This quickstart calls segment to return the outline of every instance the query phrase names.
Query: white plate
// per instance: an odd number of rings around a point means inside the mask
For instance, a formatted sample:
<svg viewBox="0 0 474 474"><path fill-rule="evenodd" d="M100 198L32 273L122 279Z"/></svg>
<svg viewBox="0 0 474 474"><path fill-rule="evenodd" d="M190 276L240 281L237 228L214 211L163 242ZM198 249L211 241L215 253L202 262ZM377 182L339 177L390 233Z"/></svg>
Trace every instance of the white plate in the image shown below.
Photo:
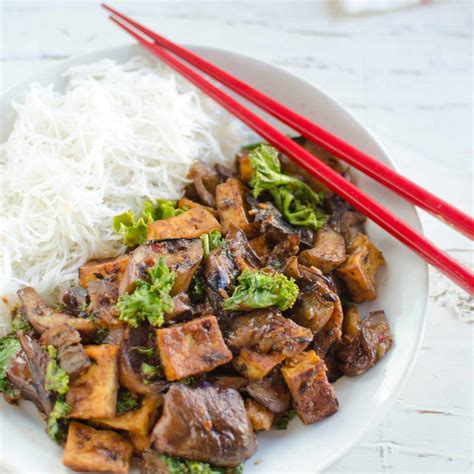
<svg viewBox="0 0 474 474"><path fill-rule="evenodd" d="M426 264L370 221L366 227L370 237L383 252L388 264L379 276L379 295L376 302L364 305L364 310L384 309L388 316L394 337L394 347L382 361L362 376L351 378L345 377L336 382L335 387L341 407L337 414L317 424L306 426L295 420L286 431L258 434L259 448L255 456L246 463L246 472L319 472L328 468L359 441L368 428L386 413L413 366L418 353L424 330L424 317L427 298L428 281ZM213 48L191 47L192 50L265 92L393 168L391 159L370 133L343 107L315 86L273 66L245 56ZM1 399L0 407L1 443L0 448L2 472L67 472L62 463L62 450L51 442L45 434L42 423L27 402L20 407L10 407ZM67 67L107 58L123 61L135 55L150 56L137 45L128 45L71 59L37 75L29 81L10 90L0 98L0 115L2 119L0 140L4 141L11 129L14 114L10 104L13 99L19 100L25 93L30 82L35 81L46 85L54 82L59 90L65 85L60 75ZM416 229L422 230L414 208L369 179L360 175L358 185Z"/></svg>

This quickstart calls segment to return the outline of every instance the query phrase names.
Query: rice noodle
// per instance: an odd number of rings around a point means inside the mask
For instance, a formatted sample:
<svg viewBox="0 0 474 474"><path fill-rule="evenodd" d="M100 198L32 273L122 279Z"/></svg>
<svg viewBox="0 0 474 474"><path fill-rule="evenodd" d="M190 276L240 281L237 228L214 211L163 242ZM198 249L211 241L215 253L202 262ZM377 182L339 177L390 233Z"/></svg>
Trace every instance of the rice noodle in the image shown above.
<svg viewBox="0 0 474 474"><path fill-rule="evenodd" d="M0 258L3 272L0 295L13 303L15 290L24 285L33 285L49 302L55 297L57 288L63 288L76 279L78 267L91 258L116 256L123 251L120 236L113 234L112 217L129 209L138 212L145 198L178 198L183 188L190 164L198 158L211 163L230 164L238 148L249 134L243 125L163 65L152 66L144 58L134 58L123 65L110 60L73 68L65 73L68 81L65 93L59 93L51 86L32 85L22 104L15 104L17 118L8 140L0 146L0 165L2 217Z"/></svg>

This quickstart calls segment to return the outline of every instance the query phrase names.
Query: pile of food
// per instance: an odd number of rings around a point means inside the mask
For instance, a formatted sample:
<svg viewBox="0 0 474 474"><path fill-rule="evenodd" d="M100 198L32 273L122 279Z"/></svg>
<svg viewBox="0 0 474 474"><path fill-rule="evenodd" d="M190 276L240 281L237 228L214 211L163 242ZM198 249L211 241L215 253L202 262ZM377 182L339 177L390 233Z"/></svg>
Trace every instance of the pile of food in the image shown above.
<svg viewBox="0 0 474 474"><path fill-rule="evenodd" d="M385 259L363 231L364 217L268 144L244 147L237 157L235 170L198 161L192 165L184 195L175 201L161 199L144 202L140 213L129 211L118 215L109 223L129 250L115 258L89 261L79 268L78 284L67 289L55 306L47 305L32 286L17 291L21 304L13 313L13 332L0 340L0 389L9 403L31 400L45 421L49 437L64 446L64 465L77 471L128 472L132 456L141 458L142 473L234 473L242 471L242 463L257 451L256 432L284 428L295 415L305 424L313 424L337 412L338 403L332 383L342 376L359 376L379 361L391 347L392 339L384 311L375 311L361 317L355 304L376 299L375 274ZM340 173L346 172L335 158L300 137L295 139Z"/></svg>

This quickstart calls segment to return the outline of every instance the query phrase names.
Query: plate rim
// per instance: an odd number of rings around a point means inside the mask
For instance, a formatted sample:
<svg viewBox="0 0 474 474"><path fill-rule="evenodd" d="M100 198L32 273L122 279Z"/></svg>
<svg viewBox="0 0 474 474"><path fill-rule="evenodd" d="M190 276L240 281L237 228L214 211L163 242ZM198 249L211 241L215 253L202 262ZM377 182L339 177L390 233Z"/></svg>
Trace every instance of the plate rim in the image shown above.
<svg viewBox="0 0 474 474"><path fill-rule="evenodd" d="M397 396L405 385L412 372L419 355L426 328L426 315L429 293L429 281L428 264L421 260L423 279L419 283L423 288L423 293L420 297L421 309L420 325L416 342L413 348L409 364L388 397L379 406L378 410L367 419L350 441L338 449L322 463L318 472L326 471L359 443L364 435L386 414L393 405ZM293 81L298 81L319 92L329 102L341 112L345 114L363 130L386 158L391 168L399 172L397 164L372 130L365 125L357 116L337 99L323 88L308 78L298 75L268 61L232 50L198 44L185 43L181 46L203 53L207 51L236 57L248 62L259 63L270 69L274 69L288 77ZM73 63L80 61L85 63L93 58L99 56L105 59L112 54L124 49L139 45L135 43L127 42L115 46L84 52L39 69L35 74L29 74L27 78L5 89L0 95L0 108L6 105L11 105L11 100L6 103L6 99L18 88L27 88L29 84L37 82L39 76L55 72L57 77ZM423 235L424 232L418 209L410 203L405 203L414 211L415 225ZM2 459L0 465L6 472L18 472L17 467ZM145 54L151 54L142 49Z"/></svg>

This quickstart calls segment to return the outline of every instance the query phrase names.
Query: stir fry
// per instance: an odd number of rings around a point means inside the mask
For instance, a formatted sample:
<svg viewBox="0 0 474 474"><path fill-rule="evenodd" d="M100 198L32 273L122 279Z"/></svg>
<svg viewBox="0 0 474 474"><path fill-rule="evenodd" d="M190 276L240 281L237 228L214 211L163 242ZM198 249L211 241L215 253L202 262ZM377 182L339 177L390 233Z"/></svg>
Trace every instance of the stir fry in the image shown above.
<svg viewBox="0 0 474 474"><path fill-rule="evenodd" d="M56 307L47 306L38 293L29 286L18 291L21 304L13 313L12 333L0 339L0 389L9 403L31 400L45 421L47 434L54 442L64 445L64 465L74 470L127 473L133 456L140 458L142 473L242 473L243 463L257 451L256 431L285 430L296 416L305 424L313 424L337 412L339 404L332 384L341 376L359 376L376 364L392 346L392 336L383 310L361 316L356 304L376 299L376 272L385 263L382 255L363 230L364 217L269 145L260 144L244 148L237 158L236 171L199 162L192 166L184 196L177 201L146 201L139 216L129 211L115 217L112 224L128 250L117 258L90 261L79 269L78 285L67 289ZM299 137L296 141L316 153L341 174L346 172L335 159Z"/></svg>

